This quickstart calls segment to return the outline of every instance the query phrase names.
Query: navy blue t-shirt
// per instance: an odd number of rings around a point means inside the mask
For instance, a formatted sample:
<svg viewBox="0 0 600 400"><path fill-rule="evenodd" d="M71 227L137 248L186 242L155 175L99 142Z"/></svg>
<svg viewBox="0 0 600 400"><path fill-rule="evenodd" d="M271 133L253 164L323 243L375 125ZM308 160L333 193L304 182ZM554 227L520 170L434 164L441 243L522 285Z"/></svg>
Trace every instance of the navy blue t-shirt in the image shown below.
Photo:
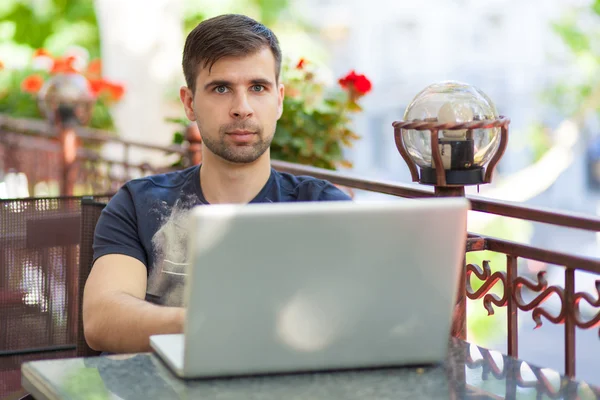
<svg viewBox="0 0 600 400"><path fill-rule="evenodd" d="M194 206L208 204L203 195L200 182L200 166L194 166L184 170L132 180L124 185L115 195L103 211L96 226L93 248L94 252L94 261L101 256L109 254L124 254L135 258L142 262L147 268L148 279L146 299L154 303L175 306L181 306L187 254L186 221L189 212ZM251 203L350 200L349 196L329 182L306 176L297 176L272 170L269 179Z"/></svg>

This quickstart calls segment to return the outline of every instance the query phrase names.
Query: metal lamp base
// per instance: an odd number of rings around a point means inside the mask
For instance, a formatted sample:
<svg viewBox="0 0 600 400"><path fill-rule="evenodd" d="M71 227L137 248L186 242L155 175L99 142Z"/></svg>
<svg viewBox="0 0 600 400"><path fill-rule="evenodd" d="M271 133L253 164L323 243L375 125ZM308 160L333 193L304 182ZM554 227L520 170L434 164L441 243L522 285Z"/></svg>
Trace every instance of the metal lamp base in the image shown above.
<svg viewBox="0 0 600 400"><path fill-rule="evenodd" d="M460 170L445 170L446 185L458 186L477 185L484 183L484 175L485 171L483 167L475 167L470 169ZM419 182L423 184L437 185L437 180L436 171L434 168L426 167L420 167L420 178Z"/></svg>

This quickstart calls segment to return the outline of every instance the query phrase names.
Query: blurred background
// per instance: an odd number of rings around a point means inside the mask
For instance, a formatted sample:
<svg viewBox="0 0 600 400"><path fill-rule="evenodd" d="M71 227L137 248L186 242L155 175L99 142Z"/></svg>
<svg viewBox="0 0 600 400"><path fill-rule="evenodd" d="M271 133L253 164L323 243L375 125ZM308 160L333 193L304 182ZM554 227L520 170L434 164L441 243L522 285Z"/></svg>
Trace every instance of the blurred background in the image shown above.
<svg viewBox="0 0 600 400"><path fill-rule="evenodd" d="M184 83L181 67L182 48L187 33L202 20L223 13L244 13L266 24L278 35L286 61L283 79L291 99L304 96L300 106L311 108L310 95L342 91L339 82L353 71L371 83L339 126L327 126L318 121L303 121L318 128L299 140L293 130L300 122L293 114L282 121L274 157L334 169L373 179L411 183L410 174L394 143L392 122L403 119L404 111L416 94L431 83L455 79L478 87L491 98L500 114L511 118L509 145L491 185L468 188L469 194L586 214L600 215L600 0L546 0L542 2L510 0L163 0L1 0L0 5L0 113L13 117L43 118L34 98L51 75L63 68L84 72L100 95L89 125L124 139L165 146L181 141L181 126L186 124L177 91ZM592 257L600 257L600 238L593 233L473 214L469 220L469 230L516 241ZM520 358L563 371L563 326L546 324L534 332L531 315L523 312L520 316ZM506 317L504 309L489 318L480 301L469 302L469 341L505 352ZM596 355L600 348L596 329L577 333L578 378L599 384ZM317 154L311 150L331 130L344 129L348 136L337 154ZM547 270L549 283L562 285L562 270L556 266L528 263L519 265L521 274L533 277L539 270ZM0 159L0 198L19 194L8 183L19 171L4 170ZM469 262L491 261L492 270L505 268L504 256L476 253ZM141 162L170 164L174 161L140 150L131 157ZM576 288L596 293L593 278L578 271ZM356 191L356 199L395 198ZM559 306L550 299L547 306L557 315ZM304 83L310 84L310 93L297 94ZM108 145L99 150L109 155L115 152ZM44 193L54 193L50 185Z"/></svg>

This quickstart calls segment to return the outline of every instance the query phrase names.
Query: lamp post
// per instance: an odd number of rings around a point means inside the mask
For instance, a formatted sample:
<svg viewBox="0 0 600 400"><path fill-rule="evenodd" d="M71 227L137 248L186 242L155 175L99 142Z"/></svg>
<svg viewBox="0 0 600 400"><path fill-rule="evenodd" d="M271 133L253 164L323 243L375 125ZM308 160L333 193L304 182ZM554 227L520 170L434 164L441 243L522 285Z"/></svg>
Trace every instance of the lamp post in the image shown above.
<svg viewBox="0 0 600 400"><path fill-rule="evenodd" d="M61 146L61 183L60 188L62 196L73 196L77 170L74 168L77 154L77 136L75 130L77 126L85 125L90 121L95 101L95 97L92 93L89 82L85 77L77 73L59 73L47 80L38 93L38 106L50 124L57 132L57 136ZM66 265L66 277L67 292L71 297L76 291L78 278L77 274L75 249L71 247L67 250ZM68 334L70 339L76 337L77 331L76 320L67 317ZM68 307L68 316L76 315L76 301L70 301ZM65 207L73 207L70 202Z"/></svg>
<svg viewBox="0 0 600 400"><path fill-rule="evenodd" d="M588 143L588 147L586 153L587 180L589 189L596 192L600 192L600 136L596 136Z"/></svg>
<svg viewBox="0 0 600 400"><path fill-rule="evenodd" d="M393 122L396 146L409 168L413 181L435 186L435 196L464 196L464 187L468 185L479 185L491 182L493 173L507 146L509 119L498 115L494 104L481 90L463 83L452 81L431 84L417 94L407 108L402 121Z"/></svg>
<svg viewBox="0 0 600 400"><path fill-rule="evenodd" d="M76 160L77 150L77 139L75 128L86 124L90 121L95 100L87 79L82 75L75 73L62 73L53 76L46 82L38 94L38 106L49 122L58 132L57 136L61 144L62 168L61 195L72 195L76 178L73 166Z"/></svg>
<svg viewBox="0 0 600 400"><path fill-rule="evenodd" d="M440 197L465 196L465 186L491 183L494 170L505 151L508 141L508 131L509 119L498 115L494 104L484 92L470 85L454 81L447 81L430 85L417 94L405 111L404 120L393 123L396 146L409 168L413 182L435 186L434 195ZM466 339L466 258L460 276L452 327L452 335Z"/></svg>
<svg viewBox="0 0 600 400"><path fill-rule="evenodd" d="M185 138L188 142L187 152L188 154L188 162L192 165L199 165L202 161L202 138L198 127L195 122L191 122L187 127L185 131Z"/></svg>

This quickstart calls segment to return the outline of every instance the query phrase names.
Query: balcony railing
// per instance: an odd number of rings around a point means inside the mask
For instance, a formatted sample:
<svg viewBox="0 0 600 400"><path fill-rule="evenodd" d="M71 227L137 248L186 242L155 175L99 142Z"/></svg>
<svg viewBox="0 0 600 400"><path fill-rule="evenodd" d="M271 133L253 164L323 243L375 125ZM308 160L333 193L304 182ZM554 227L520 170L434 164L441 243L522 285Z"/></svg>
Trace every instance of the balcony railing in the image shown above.
<svg viewBox="0 0 600 400"><path fill-rule="evenodd" d="M575 352L576 330L598 329L600 325L600 278L596 282L596 293L577 291L575 287L575 272L580 270L600 275L600 259L582 256L575 253L547 249L470 232L467 241L466 253L487 251L505 255L505 266L493 272L488 260L480 264L465 264L453 330L454 335L464 338L466 334L466 299L482 300L482 305L490 315L505 307L507 314L507 351L510 356L518 357L519 347L518 324L518 311L529 312L536 324L564 324L564 374L575 377L576 356ZM5 161L4 170L13 169L27 174L31 190L39 181L60 180L63 195L79 194L112 193L127 179L173 169L170 165L156 167L146 163L136 164L130 161L131 149L152 150L164 155L180 157L183 165L189 165L198 158L199 147L188 143L181 146L162 147L118 139L109 133L78 127L72 132L76 139L49 126L44 122L10 118L0 115L0 158ZM474 212L545 224L556 227L572 228L600 233L600 218L488 199L478 196L467 196ZM324 179L341 186L406 198L424 198L436 196L431 188L365 179L349 174L279 161L273 161L274 168L295 174L305 174ZM562 266L564 273L564 285L549 285L544 272L540 272L535 280L519 275L517 267L521 260L529 260ZM123 156L112 159L100 155L99 146L107 144L120 148ZM553 314L543 306L552 295L560 301L559 311ZM593 317L585 319L580 309L583 301L594 308Z"/></svg>

